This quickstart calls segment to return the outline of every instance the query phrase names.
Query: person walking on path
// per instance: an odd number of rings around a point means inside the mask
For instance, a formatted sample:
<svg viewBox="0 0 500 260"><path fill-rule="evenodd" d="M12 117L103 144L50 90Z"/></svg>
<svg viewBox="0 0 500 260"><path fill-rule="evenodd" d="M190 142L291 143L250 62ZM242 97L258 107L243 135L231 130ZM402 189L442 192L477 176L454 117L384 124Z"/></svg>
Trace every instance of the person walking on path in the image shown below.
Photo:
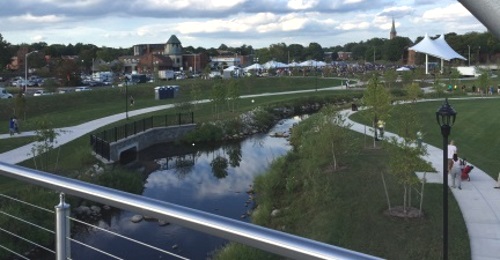
<svg viewBox="0 0 500 260"><path fill-rule="evenodd" d="M9 134L12 136L15 132L15 122L13 117L12 116L9 120Z"/></svg>
<svg viewBox="0 0 500 260"><path fill-rule="evenodd" d="M12 119L15 133L20 134L19 127L19 122L16 116L15 115Z"/></svg>
<svg viewBox="0 0 500 260"><path fill-rule="evenodd" d="M497 185L493 188L497 189L500 189L500 172L497 179Z"/></svg>
<svg viewBox="0 0 500 260"><path fill-rule="evenodd" d="M133 97L134 96L130 96L130 106L133 106L135 102L135 101Z"/></svg>
<svg viewBox="0 0 500 260"><path fill-rule="evenodd" d="M462 168L459 162L457 154L454 154L452 159L453 163L450 173L452 178L452 188L456 188L455 184L455 180L457 180L458 188L459 189L461 190L461 176Z"/></svg>
<svg viewBox="0 0 500 260"><path fill-rule="evenodd" d="M447 148L448 148L448 156L447 154L448 162L448 172L450 172L453 165L453 159L455 154L456 156L457 152L457 148L454 143L454 140L451 140Z"/></svg>

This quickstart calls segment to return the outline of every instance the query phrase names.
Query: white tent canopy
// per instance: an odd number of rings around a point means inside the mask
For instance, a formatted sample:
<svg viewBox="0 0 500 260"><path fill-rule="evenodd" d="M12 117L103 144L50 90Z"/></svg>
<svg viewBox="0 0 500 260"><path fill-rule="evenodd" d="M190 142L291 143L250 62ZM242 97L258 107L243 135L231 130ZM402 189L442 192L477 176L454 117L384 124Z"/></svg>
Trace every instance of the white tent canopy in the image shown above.
<svg viewBox="0 0 500 260"><path fill-rule="evenodd" d="M445 40L442 34L438 39L433 40L426 34L424 38L420 42L409 48L409 49L417 52L426 53L426 74L428 74L428 55L442 59L441 60L441 64L445 60L449 61L449 60L458 58L459 59L466 60L465 58L453 50L448 44Z"/></svg>
<svg viewBox="0 0 500 260"><path fill-rule="evenodd" d="M288 67L288 65L284 63L275 61L273 60L267 62L262 66L266 69L275 68L284 68Z"/></svg>
<svg viewBox="0 0 500 260"><path fill-rule="evenodd" d="M255 70L260 70L265 68L261 65L257 63L255 63L251 65L246 67L243 69L244 71Z"/></svg>
<svg viewBox="0 0 500 260"><path fill-rule="evenodd" d="M297 66L306 67L322 67L326 66L326 63L322 61L308 60L303 62L302 62Z"/></svg>
<svg viewBox="0 0 500 260"><path fill-rule="evenodd" d="M233 71L241 69L240 68L236 66L230 66L225 69L222 71Z"/></svg>

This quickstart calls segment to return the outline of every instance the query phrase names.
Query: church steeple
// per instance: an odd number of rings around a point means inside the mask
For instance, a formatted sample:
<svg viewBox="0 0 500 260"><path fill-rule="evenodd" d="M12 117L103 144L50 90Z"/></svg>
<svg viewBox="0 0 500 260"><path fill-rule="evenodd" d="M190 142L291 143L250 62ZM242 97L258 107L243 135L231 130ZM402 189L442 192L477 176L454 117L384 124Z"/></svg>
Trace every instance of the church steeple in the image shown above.
<svg viewBox="0 0 500 260"><path fill-rule="evenodd" d="M395 22L393 17L392 21L392 25L390 33L390 39L392 39L396 37L397 35L397 33L395 27Z"/></svg>

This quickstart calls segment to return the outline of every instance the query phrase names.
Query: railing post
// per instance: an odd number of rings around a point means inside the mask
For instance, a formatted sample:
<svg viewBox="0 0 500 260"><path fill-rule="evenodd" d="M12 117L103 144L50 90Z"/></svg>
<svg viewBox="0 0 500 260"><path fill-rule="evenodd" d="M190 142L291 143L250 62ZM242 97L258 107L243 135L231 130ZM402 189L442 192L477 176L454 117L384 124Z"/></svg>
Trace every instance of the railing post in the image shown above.
<svg viewBox="0 0 500 260"><path fill-rule="evenodd" d="M70 212L70 205L65 202L65 197L64 193L60 193L60 203L55 207L56 217L56 260L65 260L71 257L70 242L69 238L70 236L70 224L69 220Z"/></svg>

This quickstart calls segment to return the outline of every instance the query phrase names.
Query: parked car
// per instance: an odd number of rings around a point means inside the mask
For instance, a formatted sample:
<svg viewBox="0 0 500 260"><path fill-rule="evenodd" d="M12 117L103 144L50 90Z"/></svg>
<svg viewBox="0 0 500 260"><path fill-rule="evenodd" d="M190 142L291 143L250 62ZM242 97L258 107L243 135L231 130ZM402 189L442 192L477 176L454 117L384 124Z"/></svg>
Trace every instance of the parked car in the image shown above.
<svg viewBox="0 0 500 260"><path fill-rule="evenodd" d="M8 92L7 91L5 88L0 88L0 99L6 99L11 98L14 96Z"/></svg>
<svg viewBox="0 0 500 260"><path fill-rule="evenodd" d="M34 96L40 96L45 95L45 94L44 90L36 90L33 95Z"/></svg>
<svg viewBox="0 0 500 260"><path fill-rule="evenodd" d="M89 91L92 89L88 87L76 87L75 90L77 92L85 91Z"/></svg>

